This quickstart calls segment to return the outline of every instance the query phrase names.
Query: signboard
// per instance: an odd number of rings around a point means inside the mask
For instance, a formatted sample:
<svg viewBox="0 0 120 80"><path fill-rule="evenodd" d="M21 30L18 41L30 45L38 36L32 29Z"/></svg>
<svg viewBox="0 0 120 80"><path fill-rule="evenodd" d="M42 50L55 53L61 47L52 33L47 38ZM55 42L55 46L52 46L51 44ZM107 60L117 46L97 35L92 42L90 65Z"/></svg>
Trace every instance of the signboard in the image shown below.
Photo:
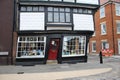
<svg viewBox="0 0 120 80"><path fill-rule="evenodd" d="M21 12L20 15L20 30L44 30L44 20L45 22L44 17L44 13L40 12L42 13L37 13L33 12L29 13L31 12Z"/></svg>
<svg viewBox="0 0 120 80"><path fill-rule="evenodd" d="M73 14L73 17L74 21L73 19L74 23L73 21L74 25L74 30L85 30L94 31L94 24L93 19L93 15L81 14Z"/></svg>

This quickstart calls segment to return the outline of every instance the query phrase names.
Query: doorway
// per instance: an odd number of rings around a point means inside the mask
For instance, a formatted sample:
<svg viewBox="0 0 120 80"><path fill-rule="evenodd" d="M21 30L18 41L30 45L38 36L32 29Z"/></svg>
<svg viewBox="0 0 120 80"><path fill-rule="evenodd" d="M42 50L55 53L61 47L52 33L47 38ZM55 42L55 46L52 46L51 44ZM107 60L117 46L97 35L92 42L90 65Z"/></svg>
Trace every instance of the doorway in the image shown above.
<svg viewBox="0 0 120 80"><path fill-rule="evenodd" d="M48 54L48 60L56 60L57 58L57 57L59 50L60 43L60 39L50 39L49 49Z"/></svg>

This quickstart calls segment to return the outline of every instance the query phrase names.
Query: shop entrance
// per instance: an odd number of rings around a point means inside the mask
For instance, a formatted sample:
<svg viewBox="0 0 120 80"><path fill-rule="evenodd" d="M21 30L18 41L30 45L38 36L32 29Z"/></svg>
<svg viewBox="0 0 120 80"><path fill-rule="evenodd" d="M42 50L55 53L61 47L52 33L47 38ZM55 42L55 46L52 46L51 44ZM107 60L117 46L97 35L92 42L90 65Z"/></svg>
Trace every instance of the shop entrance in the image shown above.
<svg viewBox="0 0 120 80"><path fill-rule="evenodd" d="M56 60L57 58L58 53L59 49L59 44L60 46L59 42L60 44L60 39L50 39L50 42L49 47L50 45L48 55L48 60Z"/></svg>

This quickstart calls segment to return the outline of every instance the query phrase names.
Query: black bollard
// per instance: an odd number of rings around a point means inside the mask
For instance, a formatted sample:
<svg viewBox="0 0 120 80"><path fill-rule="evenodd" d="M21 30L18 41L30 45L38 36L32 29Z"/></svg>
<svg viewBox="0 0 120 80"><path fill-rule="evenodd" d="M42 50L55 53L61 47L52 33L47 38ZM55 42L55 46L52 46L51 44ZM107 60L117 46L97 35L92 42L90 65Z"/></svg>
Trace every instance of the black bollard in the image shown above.
<svg viewBox="0 0 120 80"><path fill-rule="evenodd" d="M100 51L99 55L100 57L100 64L103 64L102 52Z"/></svg>

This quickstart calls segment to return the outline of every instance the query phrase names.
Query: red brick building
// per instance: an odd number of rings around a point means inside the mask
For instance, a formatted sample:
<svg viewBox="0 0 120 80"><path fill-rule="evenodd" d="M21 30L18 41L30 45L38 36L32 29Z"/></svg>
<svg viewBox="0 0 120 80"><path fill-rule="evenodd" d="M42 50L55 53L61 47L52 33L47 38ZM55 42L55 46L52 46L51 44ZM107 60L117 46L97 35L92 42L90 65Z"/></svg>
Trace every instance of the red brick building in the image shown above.
<svg viewBox="0 0 120 80"><path fill-rule="evenodd" d="M111 49L113 50L113 54L120 54L120 0L101 0L101 5L100 9L96 12L95 17L95 32L91 39L90 38L89 49L90 53L99 53L101 49L104 49L109 48L111 51Z"/></svg>

